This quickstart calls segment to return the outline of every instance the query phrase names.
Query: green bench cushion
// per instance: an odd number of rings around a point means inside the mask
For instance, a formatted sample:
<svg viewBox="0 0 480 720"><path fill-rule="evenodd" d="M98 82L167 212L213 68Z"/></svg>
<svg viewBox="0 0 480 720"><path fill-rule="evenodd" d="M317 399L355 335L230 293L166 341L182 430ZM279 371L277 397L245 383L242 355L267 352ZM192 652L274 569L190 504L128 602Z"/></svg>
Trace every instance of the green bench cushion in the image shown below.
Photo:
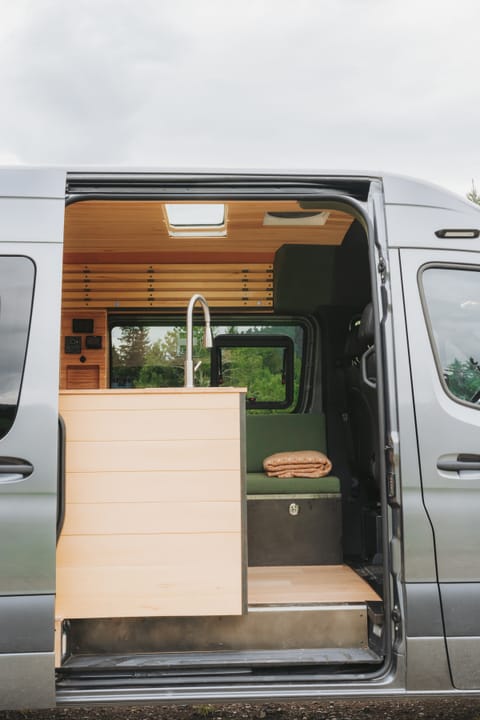
<svg viewBox="0 0 480 720"><path fill-rule="evenodd" d="M270 414L266 415L246 415L246 468L248 473L263 473L263 460L268 456L277 452L305 450L317 450L326 453L326 443L325 419L323 414Z"/></svg>
<svg viewBox="0 0 480 720"><path fill-rule="evenodd" d="M334 476L327 476L320 478L303 478L299 477L289 478L285 478L269 477L263 473L247 473L247 495L280 494L335 494L340 493L340 482L338 478Z"/></svg>

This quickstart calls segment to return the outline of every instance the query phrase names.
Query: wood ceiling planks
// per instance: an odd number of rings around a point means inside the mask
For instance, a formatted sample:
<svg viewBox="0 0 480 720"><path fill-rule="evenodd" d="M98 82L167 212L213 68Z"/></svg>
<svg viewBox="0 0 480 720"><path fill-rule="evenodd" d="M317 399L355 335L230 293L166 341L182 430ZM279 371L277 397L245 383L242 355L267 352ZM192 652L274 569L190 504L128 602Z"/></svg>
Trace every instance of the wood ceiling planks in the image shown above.
<svg viewBox="0 0 480 720"><path fill-rule="evenodd" d="M66 210L65 229L65 261L73 263L110 261L119 262L215 262L273 262L275 251L283 244L305 244L340 245L352 221L351 215L338 211L329 211L329 218L324 226L285 227L263 225L264 212L285 212L302 210L296 201L231 201L226 204L226 237L170 237L163 203L156 201L105 201L93 200L79 202L68 206Z"/></svg>

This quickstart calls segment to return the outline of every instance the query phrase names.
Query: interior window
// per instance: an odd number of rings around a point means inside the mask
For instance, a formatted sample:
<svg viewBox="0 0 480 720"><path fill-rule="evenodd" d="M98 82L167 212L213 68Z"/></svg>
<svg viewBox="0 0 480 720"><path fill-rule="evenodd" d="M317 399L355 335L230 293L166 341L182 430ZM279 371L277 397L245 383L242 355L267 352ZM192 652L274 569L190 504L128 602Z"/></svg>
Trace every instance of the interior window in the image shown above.
<svg viewBox="0 0 480 720"><path fill-rule="evenodd" d="M461 400L473 403L480 403L480 272L470 268L430 267L422 273L422 282L431 328L431 338L436 351L437 366L442 379L450 393Z"/></svg>
<svg viewBox="0 0 480 720"><path fill-rule="evenodd" d="M12 426L16 415L19 399L27 346L34 284L35 270L33 262L26 257L0 256L0 424L0 437L4 437Z"/></svg>
<svg viewBox="0 0 480 720"><path fill-rule="evenodd" d="M250 321L236 321L231 324L212 322L216 360L212 377L212 352L203 345L204 325L195 325L193 331L193 355L195 367L195 386L205 386L220 384L227 386L246 386L248 390L248 408L293 411L299 399L302 376L302 364L305 328L301 323L287 323L281 324ZM110 387L136 388L149 387L181 387L184 383L184 364L186 348L186 328L184 322L154 323L141 322L136 324L122 320L112 323L110 335L111 341L111 362Z"/></svg>
<svg viewBox="0 0 480 720"><path fill-rule="evenodd" d="M212 352L211 382L212 386L248 387L246 405L247 409L287 409L293 402L294 360L294 343L288 335L276 335L257 333L237 333L239 334L216 335Z"/></svg>

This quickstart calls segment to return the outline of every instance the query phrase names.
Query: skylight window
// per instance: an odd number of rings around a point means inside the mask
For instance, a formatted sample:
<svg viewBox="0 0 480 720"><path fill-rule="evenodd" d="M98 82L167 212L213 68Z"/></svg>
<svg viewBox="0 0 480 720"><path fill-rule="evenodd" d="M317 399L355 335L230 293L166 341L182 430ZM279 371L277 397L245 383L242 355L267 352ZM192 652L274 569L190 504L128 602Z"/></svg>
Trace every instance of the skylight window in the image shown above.
<svg viewBox="0 0 480 720"><path fill-rule="evenodd" d="M180 203L178 204L166 204L165 207L169 224L173 228L194 228L219 227L225 225L225 206L222 204L196 204Z"/></svg>

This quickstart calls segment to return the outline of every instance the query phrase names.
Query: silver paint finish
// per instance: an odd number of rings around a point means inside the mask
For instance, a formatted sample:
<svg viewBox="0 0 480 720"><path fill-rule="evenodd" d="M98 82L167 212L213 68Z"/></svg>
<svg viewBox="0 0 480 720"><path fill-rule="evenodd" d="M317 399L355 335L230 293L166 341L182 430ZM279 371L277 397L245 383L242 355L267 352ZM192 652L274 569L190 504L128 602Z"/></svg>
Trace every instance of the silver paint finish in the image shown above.
<svg viewBox="0 0 480 720"><path fill-rule="evenodd" d="M420 475L413 398L407 342L405 316L403 310L403 297L399 251L390 249L389 255L394 341L394 359L396 372L399 432L398 437L398 474L397 487L400 494L402 507L403 535L402 539L403 551L404 578L406 582L427 582L436 583L436 571L432 528L423 503ZM406 634L411 635L409 627ZM426 631L420 635L428 635Z"/></svg>
<svg viewBox="0 0 480 720"><path fill-rule="evenodd" d="M479 661L480 653L480 637L476 636L471 638L459 637L449 637L447 641L448 652L451 664L453 680L455 687L461 690L467 690L480 687L480 665Z"/></svg>
<svg viewBox="0 0 480 720"><path fill-rule="evenodd" d="M422 692L437 691L442 692L453 690L449 670L445 646L445 641L443 637L419 637L415 638L407 637L407 680L406 684L407 692Z"/></svg>
<svg viewBox="0 0 480 720"><path fill-rule="evenodd" d="M52 639L54 631L54 595L27 596L6 596L0 597L0 653L17 653L52 652Z"/></svg>
<svg viewBox="0 0 480 720"><path fill-rule="evenodd" d="M32 709L49 708L55 706L54 665L54 653L20 653L0 655L0 710L8 710L16 708L25 709Z"/></svg>
<svg viewBox="0 0 480 720"><path fill-rule="evenodd" d="M421 302L417 278L419 269L430 262L479 265L480 255L474 252L444 251L421 249L401 250L403 284L414 395L415 415L417 430L424 504L432 524L434 533L438 576L445 619L456 615L460 610L456 593L449 587L450 583L475 583L471 591L478 598L480 585L480 473L443 472L437 468L437 459L447 454L471 453L478 451L478 439L480 435L480 408L464 405L449 397L442 386L435 363ZM461 659L461 639L456 639L456 655L448 654L456 687L480 688L479 678L468 669L465 659ZM465 651L473 662L480 666L480 643L467 643L465 638ZM420 239L413 217L411 227L410 238ZM480 240L471 240L472 249L480 250ZM430 227L430 237L436 228L432 223ZM457 218L456 226L460 226L463 218ZM411 218L406 210L405 223ZM464 618L467 625L472 621L468 618Z"/></svg>
<svg viewBox="0 0 480 720"><path fill-rule="evenodd" d="M417 637L427 636L432 637L440 637L443 639L444 633L438 585L435 583L408 583L405 585L406 597L406 613L408 633L410 639Z"/></svg>
<svg viewBox="0 0 480 720"><path fill-rule="evenodd" d="M0 169L0 198L46 198L50 199L55 198L64 201L65 197L66 177L66 170L59 168L55 168L13 167L9 168L4 167Z"/></svg>
<svg viewBox="0 0 480 720"><path fill-rule="evenodd" d="M0 619L4 655L0 655L0 702L3 708L35 707L48 706L54 704L53 613L55 585L55 547L57 464L59 341L64 199L59 190L66 176L58 171L30 172L13 171L10 184L4 170L0 172L0 186L10 197L0 199L0 255L23 255L32 259L36 268L35 289L25 367L17 415L12 428L0 442L0 456L22 458L34 467L32 474L18 483L0 485ZM58 199L36 199L49 194L57 195ZM22 199L22 186L27 197Z"/></svg>
<svg viewBox="0 0 480 720"><path fill-rule="evenodd" d="M452 637L471 637L476 636L480 638L480 583L445 583L441 585L441 591L444 604L445 626L447 636Z"/></svg>

